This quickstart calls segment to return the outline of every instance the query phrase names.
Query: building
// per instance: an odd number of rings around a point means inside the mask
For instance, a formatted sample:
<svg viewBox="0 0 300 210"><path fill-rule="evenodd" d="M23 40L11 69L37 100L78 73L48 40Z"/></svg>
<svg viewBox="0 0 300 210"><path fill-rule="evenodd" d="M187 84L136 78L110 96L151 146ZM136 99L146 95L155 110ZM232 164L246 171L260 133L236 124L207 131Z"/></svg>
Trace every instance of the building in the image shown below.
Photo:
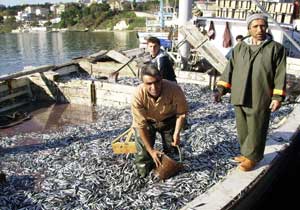
<svg viewBox="0 0 300 210"><path fill-rule="evenodd" d="M39 7L35 9L35 15L38 16L44 16L45 17L49 15L49 10L50 9L46 8Z"/></svg>
<svg viewBox="0 0 300 210"><path fill-rule="evenodd" d="M60 16L65 10L66 7L65 4L54 4L56 5L52 5L50 8L50 11L56 16Z"/></svg>

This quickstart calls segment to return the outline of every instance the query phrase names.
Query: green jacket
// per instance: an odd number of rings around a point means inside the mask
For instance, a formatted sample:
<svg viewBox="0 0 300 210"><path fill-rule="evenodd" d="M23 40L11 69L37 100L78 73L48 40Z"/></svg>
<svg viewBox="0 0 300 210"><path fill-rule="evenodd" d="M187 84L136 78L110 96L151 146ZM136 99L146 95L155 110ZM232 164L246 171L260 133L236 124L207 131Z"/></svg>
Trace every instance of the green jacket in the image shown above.
<svg viewBox="0 0 300 210"><path fill-rule="evenodd" d="M247 42L250 37L244 37L246 38L233 49L232 57L227 64L226 68L217 84L218 88L222 95L231 91L231 103L235 105L240 105L258 109L267 109L269 106L272 99L276 100L283 101L285 96L286 78L286 57L285 48L280 44L274 41L269 37L260 45L259 45L255 51L251 51L250 46Z"/></svg>

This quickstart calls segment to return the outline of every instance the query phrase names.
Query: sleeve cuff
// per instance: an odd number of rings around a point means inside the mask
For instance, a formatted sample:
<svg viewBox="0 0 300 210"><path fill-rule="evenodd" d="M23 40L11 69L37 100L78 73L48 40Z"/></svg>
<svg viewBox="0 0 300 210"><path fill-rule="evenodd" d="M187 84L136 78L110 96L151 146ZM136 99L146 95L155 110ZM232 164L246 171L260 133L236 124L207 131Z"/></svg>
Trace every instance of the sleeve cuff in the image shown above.
<svg viewBox="0 0 300 210"><path fill-rule="evenodd" d="M286 96L278 95L273 95L272 98L272 100L276 100L282 102L284 101L285 97Z"/></svg>
<svg viewBox="0 0 300 210"><path fill-rule="evenodd" d="M225 86L218 85L217 87L217 91L222 95L224 95L229 92L230 92L230 89L223 87Z"/></svg>

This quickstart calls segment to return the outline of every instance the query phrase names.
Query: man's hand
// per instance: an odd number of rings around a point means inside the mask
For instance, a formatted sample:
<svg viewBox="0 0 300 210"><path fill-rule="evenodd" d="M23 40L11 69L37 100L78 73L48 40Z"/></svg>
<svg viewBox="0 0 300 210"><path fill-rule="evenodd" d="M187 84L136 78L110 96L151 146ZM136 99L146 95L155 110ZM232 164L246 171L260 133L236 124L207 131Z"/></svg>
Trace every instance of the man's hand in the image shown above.
<svg viewBox="0 0 300 210"><path fill-rule="evenodd" d="M271 110L271 112L275 112L277 110L281 107L281 102L277 100L272 100L272 101L269 107Z"/></svg>
<svg viewBox="0 0 300 210"><path fill-rule="evenodd" d="M159 165L161 165L161 161L160 157L164 154L163 153L157 150L153 149L150 151L149 152L149 153L151 156L157 168Z"/></svg>
<svg viewBox="0 0 300 210"><path fill-rule="evenodd" d="M175 147L176 146L180 144L180 134L178 133L179 134L174 133L173 136L173 142L170 144Z"/></svg>
<svg viewBox="0 0 300 210"><path fill-rule="evenodd" d="M214 91L213 94L213 98L215 103L218 103L222 101L221 99L222 95L219 91Z"/></svg>

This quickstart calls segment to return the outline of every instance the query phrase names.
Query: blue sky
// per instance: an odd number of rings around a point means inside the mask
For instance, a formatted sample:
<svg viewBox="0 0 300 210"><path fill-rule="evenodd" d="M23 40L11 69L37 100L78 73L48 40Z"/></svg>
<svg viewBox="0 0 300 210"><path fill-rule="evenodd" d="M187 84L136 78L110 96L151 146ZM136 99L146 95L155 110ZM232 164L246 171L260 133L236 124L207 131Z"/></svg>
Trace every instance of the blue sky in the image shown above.
<svg viewBox="0 0 300 210"><path fill-rule="evenodd" d="M65 2L63 3L68 2L78 2L75 0L0 0L0 4L7 6L21 5L24 4L44 4L45 2L54 3Z"/></svg>

